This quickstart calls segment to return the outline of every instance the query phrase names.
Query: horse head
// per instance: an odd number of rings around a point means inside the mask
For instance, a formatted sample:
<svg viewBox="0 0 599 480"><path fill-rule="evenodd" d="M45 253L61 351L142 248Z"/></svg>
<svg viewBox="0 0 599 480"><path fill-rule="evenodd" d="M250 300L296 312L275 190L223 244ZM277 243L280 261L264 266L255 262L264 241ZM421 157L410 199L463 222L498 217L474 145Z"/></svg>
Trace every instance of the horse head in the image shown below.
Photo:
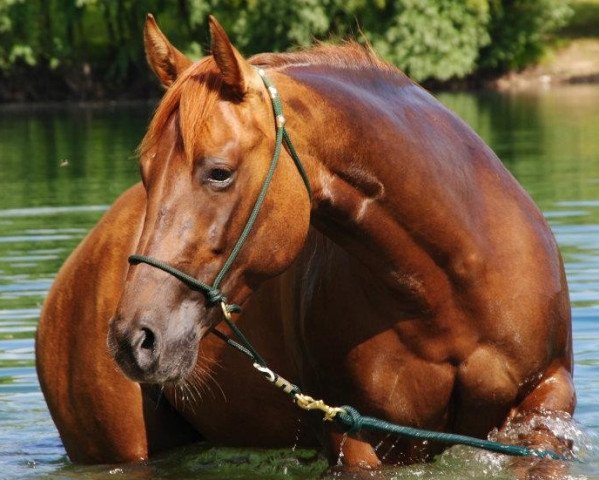
<svg viewBox="0 0 599 480"><path fill-rule="evenodd" d="M140 147L140 170L147 197L144 226L135 253L159 260L208 285L212 285L238 243L267 175L275 146L275 118L269 92L258 72L235 48L218 22L210 17L211 55L193 63L174 47L159 29L152 17L148 16L143 34L147 59L166 91ZM278 274L289 266L301 249L308 231L310 202L294 164L284 151L259 213L233 264L226 267L226 275L221 275L217 298L189 288L175 277L145 264L131 265L117 310L110 324L108 341L112 354L123 371L135 381L155 383L176 382L185 378L196 364L200 340L221 318L217 303L225 294L228 301L242 304L262 280Z"/></svg>

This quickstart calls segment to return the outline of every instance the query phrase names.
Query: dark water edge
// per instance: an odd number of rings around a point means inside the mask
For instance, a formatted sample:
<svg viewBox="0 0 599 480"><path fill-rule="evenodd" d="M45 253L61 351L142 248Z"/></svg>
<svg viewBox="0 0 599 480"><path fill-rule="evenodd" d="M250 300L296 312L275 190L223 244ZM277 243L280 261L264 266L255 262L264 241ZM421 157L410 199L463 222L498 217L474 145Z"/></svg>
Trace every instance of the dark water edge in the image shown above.
<svg viewBox="0 0 599 480"><path fill-rule="evenodd" d="M145 99L105 99L89 100L45 101L23 102L12 102L0 103L0 114L19 113L31 113L47 111L53 112L57 112L75 109L94 110L101 110L113 108L153 108L158 105L161 96L155 96Z"/></svg>
<svg viewBox="0 0 599 480"><path fill-rule="evenodd" d="M120 478L124 479L191 478L211 479L318 478L326 468L323 459L310 452L286 450L268 451L214 448L198 445L160 455L143 465L115 466L73 466L67 459L40 392L33 364L33 338L43 299L60 265L110 204L124 190L139 179L135 151L155 105L135 102L124 105L90 105L0 107L0 479ZM599 88L585 87L502 95L494 92L440 93L440 98L478 131L540 205L555 232L565 259L573 306L575 362L575 379L579 400L575 417L578 423L555 423L556 430L574 440L585 463L574 465L566 479L599 478L599 249ZM431 464L385 469L372 477L386 479L413 479L512 478L505 458L457 446ZM357 476L332 472L327 477L347 480Z"/></svg>
<svg viewBox="0 0 599 480"><path fill-rule="evenodd" d="M127 84L112 84L105 79L84 78L76 73L60 74L44 70L19 72L11 76L3 75L0 71L0 107L23 105L53 105L60 106L65 103L84 105L92 105L128 102L156 102L161 96L163 91L148 65L147 70ZM462 78L454 78L442 81L432 79L421 82L422 86L433 93L454 92L469 92L485 90L494 91L498 89L499 81L503 78L518 76L519 72L478 72ZM595 74L590 76L572 79L571 83L584 84L598 84L599 78Z"/></svg>
<svg viewBox="0 0 599 480"><path fill-rule="evenodd" d="M56 101L60 102L69 101L98 101L141 100L160 97L161 89L149 66L141 71L130 72L129 78L119 81L111 80L105 77L105 67L97 65L97 72L93 73L89 70L89 65L82 64L74 67L63 65L54 70L45 65L40 65L33 67L22 65L13 66L10 72L0 72L0 105L4 103L24 103Z"/></svg>

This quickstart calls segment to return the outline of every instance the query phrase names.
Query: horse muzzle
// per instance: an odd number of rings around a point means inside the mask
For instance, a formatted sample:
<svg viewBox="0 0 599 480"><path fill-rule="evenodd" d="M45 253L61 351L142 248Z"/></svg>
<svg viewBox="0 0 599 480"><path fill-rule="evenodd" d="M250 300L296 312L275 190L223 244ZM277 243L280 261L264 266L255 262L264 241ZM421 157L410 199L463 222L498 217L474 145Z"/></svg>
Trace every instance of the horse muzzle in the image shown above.
<svg viewBox="0 0 599 480"><path fill-rule="evenodd" d="M143 317L132 322L126 322L124 318L118 314L111 320L107 339L109 351L124 374L135 382L156 384L175 383L181 381L190 374L197 361L199 336L198 327L194 324L180 328L178 332L172 332Z"/></svg>

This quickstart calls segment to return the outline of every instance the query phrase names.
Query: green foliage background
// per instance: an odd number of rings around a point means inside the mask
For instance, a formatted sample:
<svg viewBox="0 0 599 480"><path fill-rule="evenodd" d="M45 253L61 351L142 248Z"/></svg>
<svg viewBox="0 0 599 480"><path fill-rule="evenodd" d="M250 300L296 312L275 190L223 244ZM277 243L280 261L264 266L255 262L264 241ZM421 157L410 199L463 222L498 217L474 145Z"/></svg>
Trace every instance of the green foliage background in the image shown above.
<svg viewBox="0 0 599 480"><path fill-rule="evenodd" d="M145 65L141 36L146 11L154 13L166 34L182 51L196 58L208 52L207 14L215 14L239 48L245 55L265 51L282 51L309 45L315 40L336 40L351 37L370 42L381 56L405 71L417 81L441 81L520 68L538 59L542 53L548 33L565 24L571 14L569 2L562 0L216 0L0 0L0 98L72 97L147 96L155 92Z"/></svg>

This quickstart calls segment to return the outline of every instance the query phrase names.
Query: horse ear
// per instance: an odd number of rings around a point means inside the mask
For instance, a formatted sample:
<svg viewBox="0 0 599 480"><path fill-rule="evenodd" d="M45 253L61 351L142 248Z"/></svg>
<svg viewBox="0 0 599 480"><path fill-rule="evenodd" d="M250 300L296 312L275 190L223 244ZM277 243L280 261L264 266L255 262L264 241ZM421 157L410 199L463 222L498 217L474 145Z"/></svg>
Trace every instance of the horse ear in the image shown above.
<svg viewBox="0 0 599 480"><path fill-rule="evenodd" d="M222 74L224 83L232 89L237 94L241 96L245 95L250 89L259 87L259 78L253 67L248 63L231 43L227 34L215 17L209 15L209 21L211 37L211 51L216 63Z"/></svg>
<svg viewBox="0 0 599 480"><path fill-rule="evenodd" d="M164 87L169 87L176 79L179 74L189 66L192 62L171 44L159 28L152 14L148 14L146 18L144 29L144 44L147 61Z"/></svg>

